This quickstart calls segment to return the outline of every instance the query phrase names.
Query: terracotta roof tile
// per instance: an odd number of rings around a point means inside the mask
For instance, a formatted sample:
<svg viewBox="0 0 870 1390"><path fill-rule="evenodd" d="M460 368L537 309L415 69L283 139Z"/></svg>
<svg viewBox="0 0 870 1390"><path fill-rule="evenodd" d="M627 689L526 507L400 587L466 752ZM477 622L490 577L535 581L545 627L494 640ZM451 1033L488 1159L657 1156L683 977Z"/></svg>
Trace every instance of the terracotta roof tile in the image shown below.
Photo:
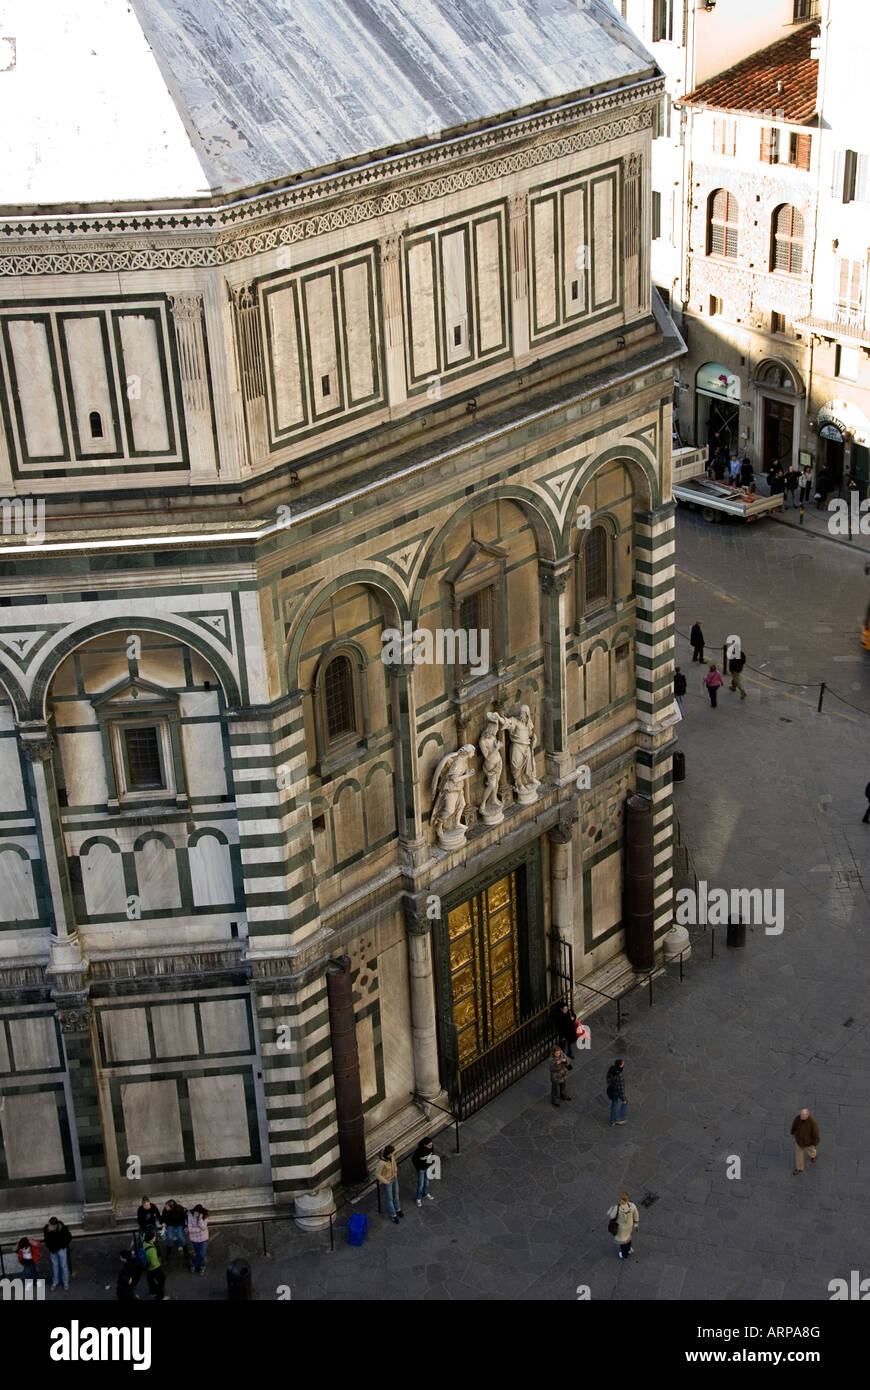
<svg viewBox="0 0 870 1390"><path fill-rule="evenodd" d="M783 113L780 119L797 124L813 124L815 117L819 63L810 56L812 40L820 34L819 24L810 23L705 82L683 98L685 104L706 103L708 107L724 110L761 112L769 110Z"/></svg>

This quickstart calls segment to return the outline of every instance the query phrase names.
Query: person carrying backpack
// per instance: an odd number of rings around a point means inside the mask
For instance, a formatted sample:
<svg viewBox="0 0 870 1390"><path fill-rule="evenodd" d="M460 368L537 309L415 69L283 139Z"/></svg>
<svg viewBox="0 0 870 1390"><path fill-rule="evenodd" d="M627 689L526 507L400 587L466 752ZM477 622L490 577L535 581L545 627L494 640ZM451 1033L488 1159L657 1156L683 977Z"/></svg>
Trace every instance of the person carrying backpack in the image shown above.
<svg viewBox="0 0 870 1390"><path fill-rule="evenodd" d="M627 1099L625 1091L624 1070L624 1063L623 1059L616 1059L608 1070L606 1082L606 1095L611 1102L610 1117L610 1126L627 1123L625 1116L627 1108Z"/></svg>

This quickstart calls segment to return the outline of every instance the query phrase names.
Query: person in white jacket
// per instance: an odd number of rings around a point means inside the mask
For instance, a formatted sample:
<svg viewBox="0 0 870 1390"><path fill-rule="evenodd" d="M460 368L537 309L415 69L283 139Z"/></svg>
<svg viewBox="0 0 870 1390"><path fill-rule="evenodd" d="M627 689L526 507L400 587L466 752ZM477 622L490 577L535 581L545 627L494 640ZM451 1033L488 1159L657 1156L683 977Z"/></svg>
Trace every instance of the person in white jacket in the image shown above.
<svg viewBox="0 0 870 1390"><path fill-rule="evenodd" d="M609 1228L615 1224L615 1228L612 1232L615 1240L619 1246L618 1257L623 1260L633 1253L632 1246L632 1236L639 1224L639 1214L636 1205L632 1203L628 1192L622 1192L620 1201L608 1210Z"/></svg>

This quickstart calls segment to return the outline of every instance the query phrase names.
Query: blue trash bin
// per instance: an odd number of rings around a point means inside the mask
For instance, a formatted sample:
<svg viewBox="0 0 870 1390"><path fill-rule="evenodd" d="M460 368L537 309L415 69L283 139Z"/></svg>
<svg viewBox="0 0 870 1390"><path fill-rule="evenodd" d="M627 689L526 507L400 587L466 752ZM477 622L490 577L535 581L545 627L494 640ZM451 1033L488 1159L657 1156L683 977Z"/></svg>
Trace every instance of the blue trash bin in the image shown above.
<svg viewBox="0 0 870 1390"><path fill-rule="evenodd" d="M368 1218L366 1214L362 1213L353 1213L347 1222L348 1236L348 1240L351 1245L360 1246L365 1242L368 1228Z"/></svg>

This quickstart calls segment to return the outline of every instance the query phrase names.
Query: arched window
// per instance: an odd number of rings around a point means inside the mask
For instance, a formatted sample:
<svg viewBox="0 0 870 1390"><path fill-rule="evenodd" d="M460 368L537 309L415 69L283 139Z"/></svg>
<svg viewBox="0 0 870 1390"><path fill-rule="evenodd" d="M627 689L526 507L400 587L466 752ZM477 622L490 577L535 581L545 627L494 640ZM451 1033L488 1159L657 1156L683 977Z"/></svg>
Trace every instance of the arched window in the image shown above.
<svg viewBox="0 0 870 1390"><path fill-rule="evenodd" d="M771 271L795 275L801 273L803 268L803 248L804 224L802 216L793 206L786 204L775 209L771 225L771 246L770 267Z"/></svg>
<svg viewBox="0 0 870 1390"><path fill-rule="evenodd" d="M89 425L92 438L103 438L104 433L101 416L98 411L92 411L89 415Z"/></svg>
<svg viewBox="0 0 870 1390"><path fill-rule="evenodd" d="M583 541L579 558L580 612L587 614L608 606L612 597L612 537L610 528L603 524L594 524Z"/></svg>
<svg viewBox="0 0 870 1390"><path fill-rule="evenodd" d="M358 729L352 664L348 655L339 654L330 661L324 673L323 682L323 709L327 745L356 736Z"/></svg>
<svg viewBox="0 0 870 1390"><path fill-rule="evenodd" d="M707 254L736 259L738 254L738 205L736 199L724 189L718 189L709 194L707 210Z"/></svg>

